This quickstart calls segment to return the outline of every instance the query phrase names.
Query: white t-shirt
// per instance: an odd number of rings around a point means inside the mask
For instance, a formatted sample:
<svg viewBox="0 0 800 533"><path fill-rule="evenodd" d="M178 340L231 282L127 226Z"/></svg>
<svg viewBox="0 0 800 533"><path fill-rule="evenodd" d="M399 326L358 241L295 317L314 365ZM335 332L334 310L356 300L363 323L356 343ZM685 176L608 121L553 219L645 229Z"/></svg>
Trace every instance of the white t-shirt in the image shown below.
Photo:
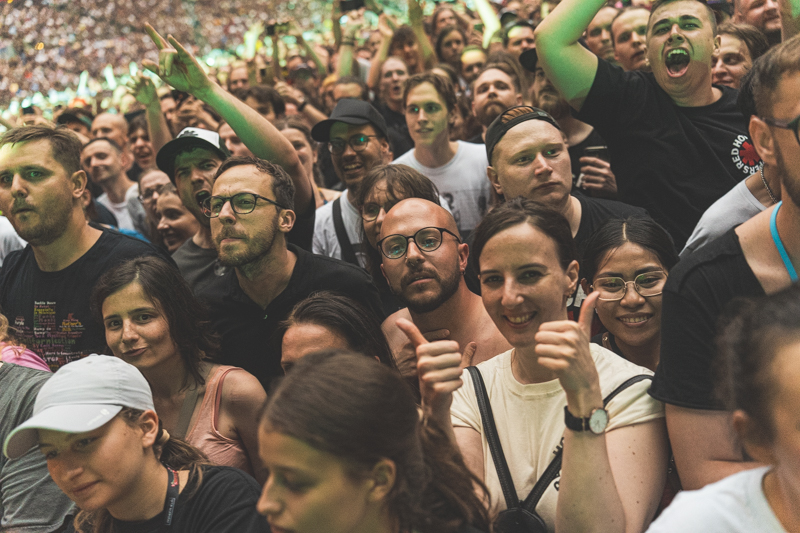
<svg viewBox="0 0 800 533"><path fill-rule="evenodd" d="M405 164L415 169L430 179L438 187L441 198L447 201L463 239L475 228L486 213L490 200L490 184L486 172L488 165L485 145L481 145L458 141L458 149L454 157L443 166L435 168L425 167L415 158L415 148L394 160L391 164Z"/></svg>
<svg viewBox="0 0 800 533"><path fill-rule="evenodd" d="M555 452L561 445L565 428L564 419L565 393L558 380L533 384L521 384L514 378L511 368L512 349L478 365L485 383L500 441L518 496L522 500L526 498L553 458ZM484 469L484 481L489 491L492 503L500 511L507 507L499 480L484 432L473 384L469 372L465 370L462 375L464 385L454 393L451 409L453 427L470 427L482 435ZM643 380L620 392L606 407L610 418L607 431L664 417L664 405L647 394L652 380ZM653 375L650 370L635 365L601 346L591 344L591 352L598 371L603 398L629 378L641 374ZM554 531L559 477L547 489L535 509L548 526L548 531Z"/></svg>
<svg viewBox="0 0 800 533"><path fill-rule="evenodd" d="M646 533L670 533L674 532L689 533L787 533L781 524L767 501L762 488L763 478L771 467L760 467L734 474L699 490L679 492L673 501L651 525Z"/></svg>
<svg viewBox="0 0 800 533"><path fill-rule="evenodd" d="M117 204L111 202L106 193L101 194L96 200L107 208L113 213L117 220L117 228L136 231L131 214L128 208L128 204L131 199L138 197L138 184L133 184L127 191L123 202Z"/></svg>
<svg viewBox="0 0 800 533"><path fill-rule="evenodd" d="M767 209L748 189L744 180L743 180L708 208L702 216L684 248L681 252L681 256L698 249L721 236L729 230L748 220L757 214Z"/></svg>
<svg viewBox="0 0 800 533"><path fill-rule="evenodd" d="M334 225L332 208L334 202L330 201L316 210L314 233L312 243L312 253L342 260L342 253ZM366 256L361 250L361 229L362 223L360 213L348 200L348 190L345 190L340 197L340 202L343 222L346 232L361 267L366 269Z"/></svg>
<svg viewBox="0 0 800 533"><path fill-rule="evenodd" d="M0 216L0 266L2 266L3 259L10 253L14 251L23 249L28 243L18 235L10 222L5 216Z"/></svg>

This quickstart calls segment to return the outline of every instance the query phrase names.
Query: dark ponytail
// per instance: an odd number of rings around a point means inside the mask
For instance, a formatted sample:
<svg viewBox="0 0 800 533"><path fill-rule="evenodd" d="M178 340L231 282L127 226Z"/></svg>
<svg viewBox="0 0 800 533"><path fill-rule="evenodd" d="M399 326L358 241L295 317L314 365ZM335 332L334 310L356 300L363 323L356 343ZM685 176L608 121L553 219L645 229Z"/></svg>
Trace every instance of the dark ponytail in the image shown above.
<svg viewBox="0 0 800 533"><path fill-rule="evenodd" d="M190 498L202 484L202 466L207 466L211 464L207 457L198 449L181 440L170 436L161 426L161 422L159 419L159 433L156 443L153 448L154 453L164 465L174 470L190 470L190 479L195 479L191 492L187 493ZM112 517L106 508L93 511L81 511L75 516L74 525L76 533L112 533ZM117 416L121 417L130 427L136 427L144 411L130 408L123 408Z"/></svg>
<svg viewBox="0 0 800 533"><path fill-rule="evenodd" d="M436 533L454 533L467 525L488 531L490 522L485 504L475 492L476 485L486 492L482 482L468 470L457 448L445 431L431 420L421 420L411 391L398 374L369 357L347 352L328 351L309 355L301 359L270 396L262 416L262 427L300 440L319 450L332 454L352 466L350 473L357 478L384 458L396 464L396 479L387 499L388 508L403 532Z"/></svg>

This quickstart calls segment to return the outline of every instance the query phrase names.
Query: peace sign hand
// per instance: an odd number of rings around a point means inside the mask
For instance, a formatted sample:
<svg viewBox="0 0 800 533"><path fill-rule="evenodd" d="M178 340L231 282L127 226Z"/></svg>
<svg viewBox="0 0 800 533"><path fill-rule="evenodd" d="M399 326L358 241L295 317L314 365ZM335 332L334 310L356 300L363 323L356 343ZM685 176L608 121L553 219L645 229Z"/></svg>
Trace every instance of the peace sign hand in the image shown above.
<svg viewBox="0 0 800 533"><path fill-rule="evenodd" d="M150 24L146 24L146 30L148 34L159 49L159 59L158 64L148 60L142 61L142 66L161 77L165 82L178 90L192 94L202 99L201 94L210 89L213 83L207 76L198 61L175 39L170 35L166 41Z"/></svg>
<svg viewBox="0 0 800 533"><path fill-rule="evenodd" d="M555 373L567 395L568 404L582 405L602 400L599 383L599 378L590 349L591 328L595 307L599 293L594 291L582 303L578 323L568 320L547 322L541 325L535 337L537 344L535 349L539 364Z"/></svg>
<svg viewBox="0 0 800 533"><path fill-rule="evenodd" d="M423 410L431 416L446 425L450 425L450 408L452 401L452 393L462 386L461 373L462 358L471 359L476 349L476 343L471 343L466 347L463 357L460 352L458 342L450 340L442 340L429 342L412 322L401 318L395 323L405 334L416 348L417 362L417 367Z"/></svg>

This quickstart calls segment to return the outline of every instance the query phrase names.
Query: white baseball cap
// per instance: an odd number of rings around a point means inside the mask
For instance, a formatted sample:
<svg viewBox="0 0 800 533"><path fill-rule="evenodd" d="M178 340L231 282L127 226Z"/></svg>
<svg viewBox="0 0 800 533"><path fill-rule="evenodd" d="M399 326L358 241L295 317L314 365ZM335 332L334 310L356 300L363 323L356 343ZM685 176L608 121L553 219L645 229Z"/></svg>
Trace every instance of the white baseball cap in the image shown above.
<svg viewBox="0 0 800 533"><path fill-rule="evenodd" d="M11 460L25 453L38 442L38 430L42 429L70 433L83 433L99 428L115 417L124 407L142 410L155 410L150 386L138 369L116 357L94 354L61 367L40 389L35 402L32 417L11 432L4 443L3 452Z"/></svg>

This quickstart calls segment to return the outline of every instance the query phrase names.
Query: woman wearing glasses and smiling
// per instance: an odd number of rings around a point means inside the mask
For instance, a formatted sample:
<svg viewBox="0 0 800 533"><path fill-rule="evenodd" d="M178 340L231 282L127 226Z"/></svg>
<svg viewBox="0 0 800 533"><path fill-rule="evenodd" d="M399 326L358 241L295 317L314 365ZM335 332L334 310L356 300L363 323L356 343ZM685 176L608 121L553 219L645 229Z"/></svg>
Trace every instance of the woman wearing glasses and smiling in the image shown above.
<svg viewBox="0 0 800 533"><path fill-rule="evenodd" d="M587 295L593 290L600 292L596 308L598 317L607 331L594 337L592 341L636 364L655 371L660 354L662 291L670 269L679 261L671 238L663 228L650 218L632 217L624 220L611 220L599 228L586 242L581 267L582 286Z"/></svg>

